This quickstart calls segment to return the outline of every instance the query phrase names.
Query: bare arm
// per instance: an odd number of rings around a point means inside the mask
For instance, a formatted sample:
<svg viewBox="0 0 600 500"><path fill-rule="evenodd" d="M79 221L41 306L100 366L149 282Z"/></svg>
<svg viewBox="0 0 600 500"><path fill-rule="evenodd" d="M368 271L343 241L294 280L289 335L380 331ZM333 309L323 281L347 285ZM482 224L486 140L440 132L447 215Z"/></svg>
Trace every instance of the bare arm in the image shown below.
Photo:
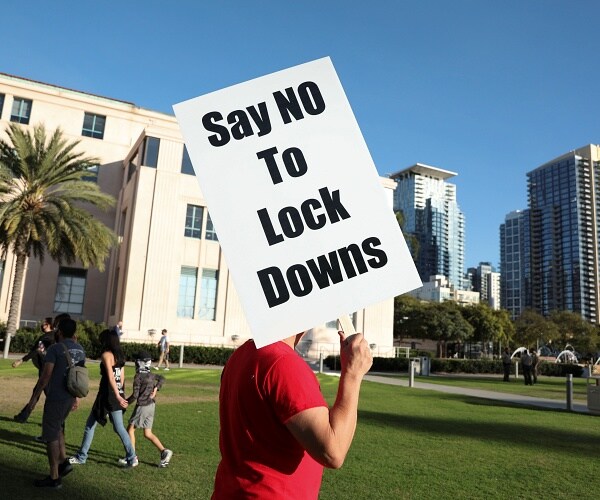
<svg viewBox="0 0 600 500"><path fill-rule="evenodd" d="M39 348L39 344L42 338L43 337L38 337L40 338L36 339L35 343L27 354L26 354L19 360L17 360L12 363L12 367L15 368L19 366L24 362L28 361L29 360L35 355Z"/></svg>
<svg viewBox="0 0 600 500"><path fill-rule="evenodd" d="M326 467L333 468L338 468L342 466L353 439L357 421L357 412L360 388L363 376L370 368L372 364L372 356L367 343L362 333L355 334L346 339L340 331L340 347L342 370L336 400L332 408L318 407L305 410L290 418L286 424L291 433L314 459Z"/></svg>
<svg viewBox="0 0 600 500"><path fill-rule="evenodd" d="M110 351L106 351L102 353L101 358L106 368L108 376L108 380L110 388L114 393L118 402L122 408L127 408L128 404L127 400L122 397L119 392L112 368L115 362L114 355ZM124 383L124 369L121 370L122 374L122 383Z"/></svg>

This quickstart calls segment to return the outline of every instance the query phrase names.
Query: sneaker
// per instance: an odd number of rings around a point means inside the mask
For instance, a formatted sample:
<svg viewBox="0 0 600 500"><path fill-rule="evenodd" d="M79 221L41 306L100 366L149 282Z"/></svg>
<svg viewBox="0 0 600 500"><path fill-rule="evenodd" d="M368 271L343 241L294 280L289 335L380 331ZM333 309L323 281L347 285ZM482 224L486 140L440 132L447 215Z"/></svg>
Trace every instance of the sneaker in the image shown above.
<svg viewBox="0 0 600 500"><path fill-rule="evenodd" d="M60 477L64 477L73 471L73 466L69 461L69 459L66 459L63 463L59 464L58 468L58 472Z"/></svg>
<svg viewBox="0 0 600 500"><path fill-rule="evenodd" d="M44 440L42 436L37 436L33 439L37 442L41 443L46 444L46 440Z"/></svg>
<svg viewBox="0 0 600 500"><path fill-rule="evenodd" d="M76 455L69 458L68 459L69 464L76 465L81 465L85 464L85 461L81 459Z"/></svg>
<svg viewBox="0 0 600 500"><path fill-rule="evenodd" d="M119 465L126 468L131 468L136 467L139 465L139 461L137 456L136 456L130 461L129 462L126 458L122 458L118 460Z"/></svg>
<svg viewBox="0 0 600 500"><path fill-rule="evenodd" d="M53 479L49 476L46 477L38 480L34 480L34 486L37 487L48 487L54 489L60 489L62 486L62 481L60 477L56 479Z"/></svg>
<svg viewBox="0 0 600 500"><path fill-rule="evenodd" d="M159 370L159 368L160 367L157 366L153 367L155 370Z"/></svg>
<svg viewBox="0 0 600 500"><path fill-rule="evenodd" d="M25 417L21 414L20 414L13 416L14 421L15 421L18 423L26 423L27 421L27 417Z"/></svg>
<svg viewBox="0 0 600 500"><path fill-rule="evenodd" d="M167 367L167 368L164 369L164 371L168 371L171 369Z"/></svg>
<svg viewBox="0 0 600 500"><path fill-rule="evenodd" d="M168 449L164 449L161 453L161 459L159 465L158 463L158 467L163 468L168 466L170 462L173 453L172 451Z"/></svg>

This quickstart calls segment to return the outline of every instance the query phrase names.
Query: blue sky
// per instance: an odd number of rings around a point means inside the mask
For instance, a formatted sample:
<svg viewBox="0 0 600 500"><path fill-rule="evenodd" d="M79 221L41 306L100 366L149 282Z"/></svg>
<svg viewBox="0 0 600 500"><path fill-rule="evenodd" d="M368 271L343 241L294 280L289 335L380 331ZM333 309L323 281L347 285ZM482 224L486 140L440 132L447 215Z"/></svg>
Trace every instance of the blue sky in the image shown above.
<svg viewBox="0 0 600 500"><path fill-rule="evenodd" d="M598 109L600 86L600 2L593 0L486 0L354 1L180 1L132 0L96 2L68 1L55 2L6 0L3 4L3 49L0 58L0 71L83 91L134 102L139 106L169 113L174 103L324 56L331 56L380 174L390 173L420 162L457 172L458 202L466 218L466 268L483 261L499 264L499 226L508 212L527 207L526 172L566 152L590 143L600 144L600 116Z"/></svg>

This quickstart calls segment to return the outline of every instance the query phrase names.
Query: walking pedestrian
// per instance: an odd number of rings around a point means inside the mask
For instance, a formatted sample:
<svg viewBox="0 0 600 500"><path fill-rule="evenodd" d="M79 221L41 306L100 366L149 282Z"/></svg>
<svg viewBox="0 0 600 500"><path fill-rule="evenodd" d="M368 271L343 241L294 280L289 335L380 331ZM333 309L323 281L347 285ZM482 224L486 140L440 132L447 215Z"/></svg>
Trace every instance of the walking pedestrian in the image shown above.
<svg viewBox="0 0 600 500"><path fill-rule="evenodd" d="M532 380L533 384L537 383L540 360L538 355L537 350L532 350L531 359L532 357L532 369L531 367Z"/></svg>
<svg viewBox="0 0 600 500"><path fill-rule="evenodd" d="M99 390L95 401L86 423L82 443L77 453L68 459L71 464L85 464L87 460L97 424L104 426L108 418L112 423L113 429L120 439L125 450L125 466L130 467L138 466L138 459L131 441L123 422L123 413L129 404L124 395L125 373L125 357L121 349L118 333L113 330L104 330L100 335L100 341L102 345L101 364L101 377Z"/></svg>
<svg viewBox="0 0 600 500"><path fill-rule="evenodd" d="M532 359L527 349L525 349L521 355L521 360L523 367L523 371L524 381L525 385L533 385L531 372L532 368Z"/></svg>
<svg viewBox="0 0 600 500"><path fill-rule="evenodd" d="M43 320L41 325L42 335L38 337L32 346L29 352L20 359L12 363L12 367L15 368L19 366L24 362L31 360L38 370L38 381L41 376L43 371L43 367L47 350L51 345L55 343L55 338L54 331L52 327L52 318L48 317ZM36 400L31 399L18 414L13 417L15 421L21 423L25 423L28 419L31 413L35 407L41 394L41 392ZM43 392L47 394L47 385Z"/></svg>
<svg viewBox="0 0 600 500"><path fill-rule="evenodd" d="M155 401L157 392L160 390L165 380L163 376L151 373L151 358L148 353L142 352L137 357L135 361L136 369L136 373L133 384L133 393L128 399L129 403L135 402L136 404L133 414L129 421L128 431L132 444L135 449L135 429L139 428L143 429L144 437L150 441L160 452L160 460L157 467L163 468L169 465L173 452L169 449L165 448L161 441L152 431L156 406Z"/></svg>
<svg viewBox="0 0 600 500"><path fill-rule="evenodd" d="M508 347L505 347L504 352L502 353L503 375L504 375L503 380L505 382L509 382L510 380L510 374L512 362L509 349Z"/></svg>
<svg viewBox="0 0 600 500"><path fill-rule="evenodd" d="M59 322L57 333L57 342L49 347L46 354L42 374L37 383L30 401L30 405L35 405L43 390L47 387L47 392L42 421L42 437L46 444L50 473L47 477L35 481L34 486L39 487L46 487L57 489L62 486L62 478L72 471L72 466L66 458L66 454L64 434L65 422L71 410L77 410L79 400L70 394L66 386L65 379L69 367L65 347L68 351L74 365L85 366L85 352L82 346L74 340L76 324L72 319L64 319Z"/></svg>
<svg viewBox="0 0 600 500"><path fill-rule="evenodd" d="M164 360L165 366L165 371L169 371L169 353L170 347L166 329L163 329L161 338L157 344L159 348L160 352L158 363L155 369L158 370L163 362Z"/></svg>

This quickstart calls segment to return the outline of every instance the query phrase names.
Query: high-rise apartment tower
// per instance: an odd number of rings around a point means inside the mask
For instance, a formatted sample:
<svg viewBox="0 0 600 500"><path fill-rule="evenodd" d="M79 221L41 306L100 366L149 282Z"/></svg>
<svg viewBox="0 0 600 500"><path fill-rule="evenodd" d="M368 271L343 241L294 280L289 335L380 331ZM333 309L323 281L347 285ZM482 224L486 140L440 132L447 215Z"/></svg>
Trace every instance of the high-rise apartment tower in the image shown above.
<svg viewBox="0 0 600 500"><path fill-rule="evenodd" d="M432 275L444 275L453 287L459 290L466 290L464 268L465 221L456 199L456 186L445 181L458 174L430 166L418 163L389 176L398 183L394 193L394 210L402 212L404 219L404 232L415 239L417 245L409 245L418 271L423 282L427 282Z"/></svg>
<svg viewBox="0 0 600 500"><path fill-rule="evenodd" d="M527 174L530 215L531 301L534 309L545 315L555 311L565 310L579 313L585 319L595 323L599 322L598 302L599 298L599 244L598 237L600 206L600 145L588 145L563 155L541 166Z"/></svg>

